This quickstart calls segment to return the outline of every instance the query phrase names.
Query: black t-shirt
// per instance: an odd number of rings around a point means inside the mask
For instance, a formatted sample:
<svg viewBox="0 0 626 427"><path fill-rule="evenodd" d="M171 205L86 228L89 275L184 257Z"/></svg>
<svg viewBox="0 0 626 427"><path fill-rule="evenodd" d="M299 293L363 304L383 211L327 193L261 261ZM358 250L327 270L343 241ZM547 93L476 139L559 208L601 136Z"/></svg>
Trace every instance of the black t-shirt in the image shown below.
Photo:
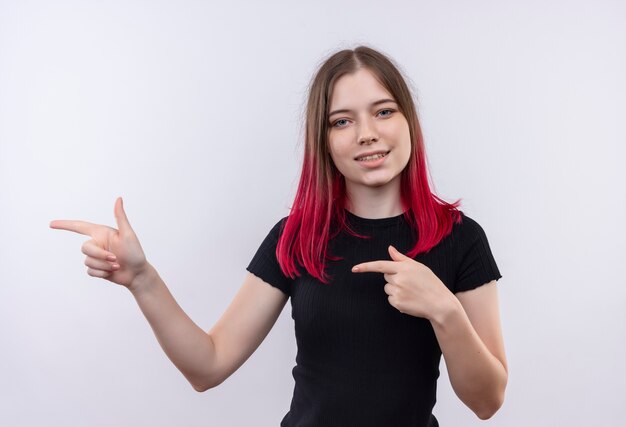
<svg viewBox="0 0 626 427"><path fill-rule="evenodd" d="M386 282L382 273L354 273L350 270L355 264L377 260L390 260L387 246L392 245L404 254L414 246L417 237L402 215L380 219L365 219L346 211L347 219L351 227L360 234L372 235L371 239L361 239L342 232L329 242L329 253L345 258L339 261L327 261L327 273L334 279L328 284L321 283L301 268L302 276L292 279L283 274L276 259L275 251L284 217L271 229L246 269L290 297L297 344L296 364L292 371L295 383L291 405L280 426L316 427L351 426L437 427L438 423L432 412L436 399L436 389L441 353L433 328L428 320L401 313L388 302L388 296L383 289ZM415 260L428 266L453 293L470 290L502 277L493 256L485 233L479 224L462 213L462 223L453 225L452 232L426 254L418 255Z"/></svg>

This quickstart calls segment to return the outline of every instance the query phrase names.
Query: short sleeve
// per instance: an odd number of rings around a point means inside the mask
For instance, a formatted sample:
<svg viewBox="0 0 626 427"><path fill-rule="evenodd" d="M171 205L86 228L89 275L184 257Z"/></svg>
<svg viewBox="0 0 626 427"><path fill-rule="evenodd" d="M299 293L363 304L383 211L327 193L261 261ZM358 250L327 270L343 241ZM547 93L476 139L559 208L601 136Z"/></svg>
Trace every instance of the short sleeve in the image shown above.
<svg viewBox="0 0 626 427"><path fill-rule="evenodd" d="M282 227L287 217L285 217L278 222L270 231L261 244L246 269L248 271L261 279L267 283L277 288L290 297L291 291L291 279L283 274L276 256L276 250Z"/></svg>
<svg viewBox="0 0 626 427"><path fill-rule="evenodd" d="M471 290L502 277L496 263L488 242L487 236L483 229L477 222L463 214L463 221L460 225L457 258L457 267L456 278L454 286L454 293Z"/></svg>

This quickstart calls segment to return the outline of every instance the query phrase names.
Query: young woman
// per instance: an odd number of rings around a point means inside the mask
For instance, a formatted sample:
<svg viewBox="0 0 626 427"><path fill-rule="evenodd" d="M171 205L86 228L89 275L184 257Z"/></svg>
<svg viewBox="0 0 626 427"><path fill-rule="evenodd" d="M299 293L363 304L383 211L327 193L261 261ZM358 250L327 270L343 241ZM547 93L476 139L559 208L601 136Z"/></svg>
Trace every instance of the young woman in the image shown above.
<svg viewBox="0 0 626 427"><path fill-rule="evenodd" d="M373 49L363 46L335 53L321 65L311 84L307 108L304 161L299 186L290 214L276 223L260 246L247 268L249 274L231 304L208 334L200 328L179 307L154 268L148 262L118 198L114 207L118 229L79 221L53 220L50 226L92 236L82 247L89 274L127 287L134 296L164 351L198 392L220 385L252 355L271 329L289 298L291 303L298 349L294 371L295 387L290 408L280 426L439 426L433 414L440 358L444 356L451 384L458 397L481 419L490 418L503 403L508 374L500 323L496 282L501 276L481 225L457 209L460 202L448 204L430 192L422 134L411 94L400 72L390 59Z"/></svg>

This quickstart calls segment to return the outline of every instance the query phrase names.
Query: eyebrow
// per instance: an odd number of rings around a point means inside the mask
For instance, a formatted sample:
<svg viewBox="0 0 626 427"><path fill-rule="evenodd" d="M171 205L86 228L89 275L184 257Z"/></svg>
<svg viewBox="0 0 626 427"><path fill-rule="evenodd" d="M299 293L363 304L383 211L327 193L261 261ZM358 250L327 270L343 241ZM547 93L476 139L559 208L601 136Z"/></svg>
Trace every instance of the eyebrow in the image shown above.
<svg viewBox="0 0 626 427"><path fill-rule="evenodd" d="M381 99L372 103L370 106L372 107L380 104L390 102L398 104L395 100L386 98L387 99ZM329 117L335 114L342 113L348 113L352 112L352 110L346 109L338 109L340 110L335 110L329 113L328 116Z"/></svg>

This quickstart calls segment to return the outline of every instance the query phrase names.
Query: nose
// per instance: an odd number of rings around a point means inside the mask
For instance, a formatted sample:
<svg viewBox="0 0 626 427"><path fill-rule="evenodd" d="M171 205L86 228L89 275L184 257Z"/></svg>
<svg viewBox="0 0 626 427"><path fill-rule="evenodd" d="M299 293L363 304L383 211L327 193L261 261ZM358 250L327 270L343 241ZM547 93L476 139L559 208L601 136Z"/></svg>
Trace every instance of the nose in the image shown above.
<svg viewBox="0 0 626 427"><path fill-rule="evenodd" d="M369 121L365 120L360 128L360 135L358 141L359 141L359 145L363 145L365 143L370 144L377 141L378 139L377 135L374 128Z"/></svg>
<svg viewBox="0 0 626 427"><path fill-rule="evenodd" d="M362 145L365 143L369 145L370 144L377 141L379 139L373 136L369 136L367 137L363 137L359 139L359 144Z"/></svg>

